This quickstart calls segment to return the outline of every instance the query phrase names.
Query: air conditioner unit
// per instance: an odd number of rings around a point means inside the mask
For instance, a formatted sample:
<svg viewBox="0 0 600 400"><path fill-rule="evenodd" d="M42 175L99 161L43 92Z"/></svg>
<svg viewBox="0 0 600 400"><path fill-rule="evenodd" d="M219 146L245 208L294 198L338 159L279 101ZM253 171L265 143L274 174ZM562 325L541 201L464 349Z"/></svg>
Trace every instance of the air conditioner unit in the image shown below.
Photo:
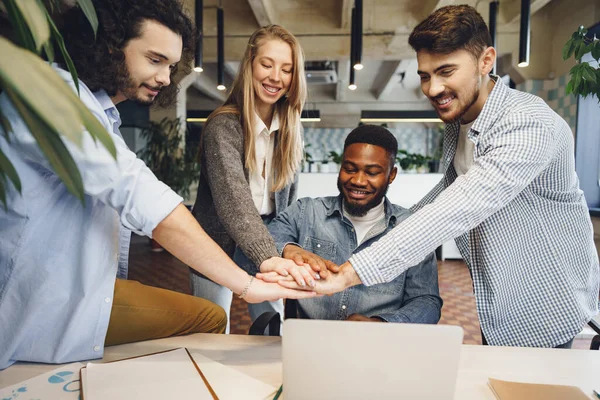
<svg viewBox="0 0 600 400"><path fill-rule="evenodd" d="M319 85L336 83L338 79L337 74L335 70L328 69L326 70L306 70L305 72L308 85Z"/></svg>

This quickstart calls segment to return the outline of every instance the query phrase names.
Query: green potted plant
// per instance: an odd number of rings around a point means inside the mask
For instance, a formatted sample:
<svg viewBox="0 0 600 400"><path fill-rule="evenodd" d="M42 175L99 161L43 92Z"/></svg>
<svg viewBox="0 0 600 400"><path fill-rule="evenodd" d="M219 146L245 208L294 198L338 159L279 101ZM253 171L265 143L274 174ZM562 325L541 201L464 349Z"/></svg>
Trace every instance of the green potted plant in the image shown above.
<svg viewBox="0 0 600 400"><path fill-rule="evenodd" d="M156 176L160 180L166 184L173 190L185 198L189 198L190 186L198 181L200 173L199 165L196 160L198 141L186 141L186 145L182 147L183 137L181 120L164 118L159 123L151 121L142 131L139 135L147 141L146 146L138 152L139 156ZM154 249L162 249L157 244L151 242ZM185 136L189 140L189 133L186 129Z"/></svg>
<svg viewBox="0 0 600 400"><path fill-rule="evenodd" d="M333 162L336 166L336 171L334 172L338 172L340 169L342 161L343 155L334 151L330 151L329 154L329 160Z"/></svg>
<svg viewBox="0 0 600 400"><path fill-rule="evenodd" d="M312 155L308 150L309 147L312 147L310 143L306 143L304 147L304 157L302 165L302 172L308 172L310 173L312 168L312 164L314 163Z"/></svg>
<svg viewBox="0 0 600 400"><path fill-rule="evenodd" d="M600 60L600 40L596 38L590 38L586 36L588 30L581 26L564 45L562 53L563 61L573 57L577 64L571 68L569 73L570 79L567 85L566 90L567 95L571 93L577 96L581 95L585 98L589 95L596 96L600 103L600 67L598 63ZM590 52L592 57L596 61L596 65L592 66L589 62L582 61L582 57Z"/></svg>
<svg viewBox="0 0 600 400"><path fill-rule="evenodd" d="M413 154L403 149L399 149L397 153L396 160L398 164L403 172L408 173L415 172L414 168L416 167L415 159Z"/></svg>

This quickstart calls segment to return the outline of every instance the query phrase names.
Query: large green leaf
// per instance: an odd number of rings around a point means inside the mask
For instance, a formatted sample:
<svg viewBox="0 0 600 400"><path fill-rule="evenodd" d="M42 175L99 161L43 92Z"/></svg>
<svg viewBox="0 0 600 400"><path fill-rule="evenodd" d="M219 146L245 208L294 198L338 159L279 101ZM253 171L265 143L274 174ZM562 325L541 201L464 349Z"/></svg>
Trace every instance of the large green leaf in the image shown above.
<svg viewBox="0 0 600 400"><path fill-rule="evenodd" d="M9 88L5 88L5 92L8 97L27 125L30 131L36 140L40 148L48 160L53 170L61 179L69 191L77 197L83 204L84 200L84 189L82 179L76 164L68 150L56 132L42 119L21 100L18 95Z"/></svg>
<svg viewBox="0 0 600 400"><path fill-rule="evenodd" d="M13 90L27 107L35 111L44 122L55 131L77 144L81 144L81 135L85 127L94 140L98 139L111 154L116 158L116 149L109 134L98 120L79 99L74 92L49 65L31 53L21 49L4 39L0 37L0 53L7 57L0 57L0 84Z"/></svg>
<svg viewBox="0 0 600 400"><path fill-rule="evenodd" d="M66 65L73 79L78 94L80 93L78 76L73 62L66 48L63 38L55 24L50 15L46 11L46 16L48 21L51 28L52 36L53 39L57 44L62 55Z"/></svg>
<svg viewBox="0 0 600 400"><path fill-rule="evenodd" d="M582 75L585 80L590 82L592 83L596 83L596 77L595 72L593 67L592 67L586 62L587 63L582 63Z"/></svg>
<svg viewBox="0 0 600 400"><path fill-rule="evenodd" d="M563 47L562 52L562 54L563 60L567 60L572 54L575 46L572 38L567 41Z"/></svg>
<svg viewBox="0 0 600 400"><path fill-rule="evenodd" d="M92 28L95 36L98 28L98 20L96 12L92 2L92 0L77 0L78 5L82 10L87 18Z"/></svg>
<svg viewBox="0 0 600 400"><path fill-rule="evenodd" d="M10 141L9 137L9 133L12 132L12 127L7 117L3 114L1 108L0 111L0 127L2 128L4 136L8 140L6 141Z"/></svg>
<svg viewBox="0 0 600 400"><path fill-rule="evenodd" d="M16 0L5 0L4 3L6 7L8 18L12 25L17 42L23 47L33 52L37 51L36 45L28 26L15 1Z"/></svg>
<svg viewBox="0 0 600 400"><path fill-rule="evenodd" d="M41 48L50 38L50 30L46 16L46 9L40 0L15 0L16 3L25 21L34 40L37 51L40 52Z"/></svg>
<svg viewBox="0 0 600 400"><path fill-rule="evenodd" d="M22 189L20 180L16 171L14 167L10 161L2 151L0 148L0 180L5 180L5 176L10 180L18 191L21 192Z"/></svg>
<svg viewBox="0 0 600 400"><path fill-rule="evenodd" d="M595 40L593 43L593 47L591 51L592 53L592 57L597 61L599 61L600 59L600 40Z"/></svg>

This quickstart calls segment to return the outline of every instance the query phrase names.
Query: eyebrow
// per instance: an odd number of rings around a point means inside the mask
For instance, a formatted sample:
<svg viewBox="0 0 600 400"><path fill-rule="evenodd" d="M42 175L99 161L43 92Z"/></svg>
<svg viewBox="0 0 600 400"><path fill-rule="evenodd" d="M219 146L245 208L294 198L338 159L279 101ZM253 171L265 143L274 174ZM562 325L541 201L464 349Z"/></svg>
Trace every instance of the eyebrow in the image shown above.
<svg viewBox="0 0 600 400"><path fill-rule="evenodd" d="M385 169L382 165L378 164L369 164L362 167L365 169L372 169L374 168ZM358 164L355 163L349 160L344 160L343 164L347 164L346 163L350 164L354 167L359 167Z"/></svg>
<svg viewBox="0 0 600 400"><path fill-rule="evenodd" d="M434 73L447 68L455 67L458 65L456 64L444 64L438 67L433 71ZM419 70L417 70L417 73L420 74L428 74L427 72Z"/></svg>
<svg viewBox="0 0 600 400"><path fill-rule="evenodd" d="M258 59L265 59L270 61L274 63L276 62L271 58L267 56L262 56ZM293 63L284 63L283 66L293 66Z"/></svg>
<svg viewBox="0 0 600 400"><path fill-rule="evenodd" d="M168 57L165 55L152 50L149 50L148 52L153 55L159 58L161 58L165 60L166 61L170 61ZM175 61L174 65L176 63Z"/></svg>

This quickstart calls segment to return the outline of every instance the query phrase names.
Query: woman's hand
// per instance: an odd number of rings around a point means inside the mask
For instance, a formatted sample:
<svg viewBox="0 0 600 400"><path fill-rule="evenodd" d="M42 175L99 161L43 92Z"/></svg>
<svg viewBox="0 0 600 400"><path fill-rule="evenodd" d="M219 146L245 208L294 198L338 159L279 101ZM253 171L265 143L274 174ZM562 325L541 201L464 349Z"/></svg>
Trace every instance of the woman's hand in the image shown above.
<svg viewBox="0 0 600 400"><path fill-rule="evenodd" d="M246 294L243 299L249 303L259 303L265 301L274 301L282 298L297 299L301 299L317 297L319 295L313 291L301 290L296 290L283 287L276 283L271 283L265 282L259 279L254 279L251 284Z"/></svg>
<svg viewBox="0 0 600 400"><path fill-rule="evenodd" d="M283 277L277 279L278 284L289 289L310 290L322 294L330 295L344 290L349 287L360 284L362 283L352 266L348 261L340 266L340 272L328 274L327 278L319 280L314 288L305 288L299 285L294 281L289 278ZM274 276L263 274L257 274L257 277L264 280L275 280Z"/></svg>
<svg viewBox="0 0 600 400"><path fill-rule="evenodd" d="M294 261L278 257L272 257L262 262L260 266L260 273L257 277L262 274L269 274L268 277L290 277L303 289L309 289L315 286L316 284L315 280L320 279L320 275L316 272L312 271L311 268L304 265L299 265ZM270 278L268 282L276 282L275 278Z"/></svg>

